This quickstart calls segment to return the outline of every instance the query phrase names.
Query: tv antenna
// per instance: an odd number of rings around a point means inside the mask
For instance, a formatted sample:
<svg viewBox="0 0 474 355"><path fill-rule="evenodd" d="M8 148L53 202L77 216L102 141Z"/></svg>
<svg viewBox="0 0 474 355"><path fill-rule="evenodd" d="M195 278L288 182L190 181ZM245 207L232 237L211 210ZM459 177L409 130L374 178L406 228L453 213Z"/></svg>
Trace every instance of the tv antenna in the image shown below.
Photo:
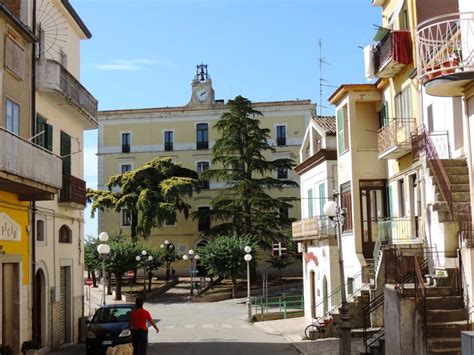
<svg viewBox="0 0 474 355"><path fill-rule="evenodd" d="M326 87L330 87L337 88L336 86L330 85L329 85L327 80L323 78L323 64L326 65L330 65L330 63L326 62L325 58L322 55L322 41L320 38L318 42L319 50L319 100L319 116L322 116L322 108L327 109L327 107L322 105L323 99L323 88Z"/></svg>

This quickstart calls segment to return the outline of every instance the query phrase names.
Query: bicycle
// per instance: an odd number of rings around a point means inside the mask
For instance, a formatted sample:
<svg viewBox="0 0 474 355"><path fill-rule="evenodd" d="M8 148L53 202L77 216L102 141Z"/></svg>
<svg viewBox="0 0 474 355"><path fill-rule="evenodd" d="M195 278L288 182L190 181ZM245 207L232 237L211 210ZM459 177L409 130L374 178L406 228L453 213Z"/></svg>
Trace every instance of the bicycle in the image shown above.
<svg viewBox="0 0 474 355"><path fill-rule="evenodd" d="M335 324L332 315L327 318L321 320L309 325L305 329L305 335L307 339L312 340L316 340L327 333L333 337L337 334L338 330L337 329L337 325Z"/></svg>

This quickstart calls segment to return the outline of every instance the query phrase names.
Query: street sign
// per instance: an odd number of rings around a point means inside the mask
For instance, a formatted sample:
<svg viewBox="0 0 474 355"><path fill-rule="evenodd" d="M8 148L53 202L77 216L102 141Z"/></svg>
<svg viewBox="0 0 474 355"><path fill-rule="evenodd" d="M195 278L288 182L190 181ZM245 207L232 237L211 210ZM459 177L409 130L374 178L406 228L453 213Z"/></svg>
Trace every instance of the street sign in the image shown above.
<svg viewBox="0 0 474 355"><path fill-rule="evenodd" d="M93 285L93 280L90 278L89 277L86 281L86 285L90 287Z"/></svg>
<svg viewBox="0 0 474 355"><path fill-rule="evenodd" d="M134 274L134 272L133 271L129 271L127 272L128 278L133 278Z"/></svg>

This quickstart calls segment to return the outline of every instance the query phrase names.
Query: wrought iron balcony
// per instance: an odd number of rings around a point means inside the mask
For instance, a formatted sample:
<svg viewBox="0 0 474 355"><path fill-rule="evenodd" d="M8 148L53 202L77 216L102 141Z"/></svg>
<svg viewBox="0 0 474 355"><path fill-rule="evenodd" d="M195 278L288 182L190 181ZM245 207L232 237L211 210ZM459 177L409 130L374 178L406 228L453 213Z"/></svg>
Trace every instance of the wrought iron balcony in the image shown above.
<svg viewBox="0 0 474 355"><path fill-rule="evenodd" d="M277 146L285 146L286 144L286 137L278 137L277 140Z"/></svg>
<svg viewBox="0 0 474 355"><path fill-rule="evenodd" d="M122 144L122 153L129 153L130 151L130 144Z"/></svg>
<svg viewBox="0 0 474 355"><path fill-rule="evenodd" d="M383 78L390 78L395 76L404 67L413 62L411 39L409 31L390 31L377 45L373 53L374 72L376 77Z"/></svg>
<svg viewBox="0 0 474 355"><path fill-rule="evenodd" d="M164 145L164 150L167 151L173 151L173 143L171 142L166 142Z"/></svg>
<svg viewBox="0 0 474 355"><path fill-rule="evenodd" d="M61 177L62 161L60 157L47 150L28 141L0 127L0 182L2 185L2 190L18 194L22 200L48 200L52 199L54 194L58 192L62 185Z"/></svg>
<svg viewBox="0 0 474 355"><path fill-rule="evenodd" d="M378 139L379 159L396 159L405 155L411 152L411 139L410 141L411 133L415 127L415 119L404 119L396 118L389 121L389 123L378 131Z"/></svg>
<svg viewBox="0 0 474 355"><path fill-rule="evenodd" d="M335 229L331 225L326 216L315 216L310 218L305 219L292 223L292 238L296 241L313 239L317 239L330 236L331 235L335 235Z"/></svg>
<svg viewBox="0 0 474 355"><path fill-rule="evenodd" d="M378 232L377 241L382 245L409 244L419 244L423 242L424 238L424 228L423 219L415 216L411 217L391 217L378 223Z"/></svg>
<svg viewBox="0 0 474 355"><path fill-rule="evenodd" d="M62 175L62 188L60 194L59 203L67 203L76 204L82 206L86 206L86 182L78 178L71 175Z"/></svg>
<svg viewBox="0 0 474 355"><path fill-rule="evenodd" d="M66 107L72 108L73 112L78 114L81 118L85 119L85 123L86 129L95 129L98 125L97 116L98 106L98 102L81 84L69 71L56 61L42 58L37 61L37 90L42 92L51 93L58 97L62 101L67 104Z"/></svg>
<svg viewBox="0 0 474 355"><path fill-rule="evenodd" d="M208 141L200 141L196 142L196 149L200 150L204 150L209 149L209 145Z"/></svg>
<svg viewBox="0 0 474 355"><path fill-rule="evenodd" d="M418 58L417 63L417 73L419 80L424 83L427 94L438 96L463 96L465 87L474 80L474 11L464 13L455 13L434 17L422 22L417 26L415 39Z"/></svg>

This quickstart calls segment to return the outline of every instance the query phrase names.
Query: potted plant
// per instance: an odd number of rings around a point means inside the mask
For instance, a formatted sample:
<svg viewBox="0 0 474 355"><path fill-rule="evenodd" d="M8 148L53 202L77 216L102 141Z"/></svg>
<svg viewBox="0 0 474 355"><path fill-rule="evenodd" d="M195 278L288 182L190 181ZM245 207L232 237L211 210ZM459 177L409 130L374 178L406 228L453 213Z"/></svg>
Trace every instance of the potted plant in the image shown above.
<svg viewBox="0 0 474 355"><path fill-rule="evenodd" d="M446 69L441 70L443 75L453 74L455 71L457 66L459 66L461 59L461 49L457 48L454 49L448 53L448 59L444 62L443 62L441 66Z"/></svg>

